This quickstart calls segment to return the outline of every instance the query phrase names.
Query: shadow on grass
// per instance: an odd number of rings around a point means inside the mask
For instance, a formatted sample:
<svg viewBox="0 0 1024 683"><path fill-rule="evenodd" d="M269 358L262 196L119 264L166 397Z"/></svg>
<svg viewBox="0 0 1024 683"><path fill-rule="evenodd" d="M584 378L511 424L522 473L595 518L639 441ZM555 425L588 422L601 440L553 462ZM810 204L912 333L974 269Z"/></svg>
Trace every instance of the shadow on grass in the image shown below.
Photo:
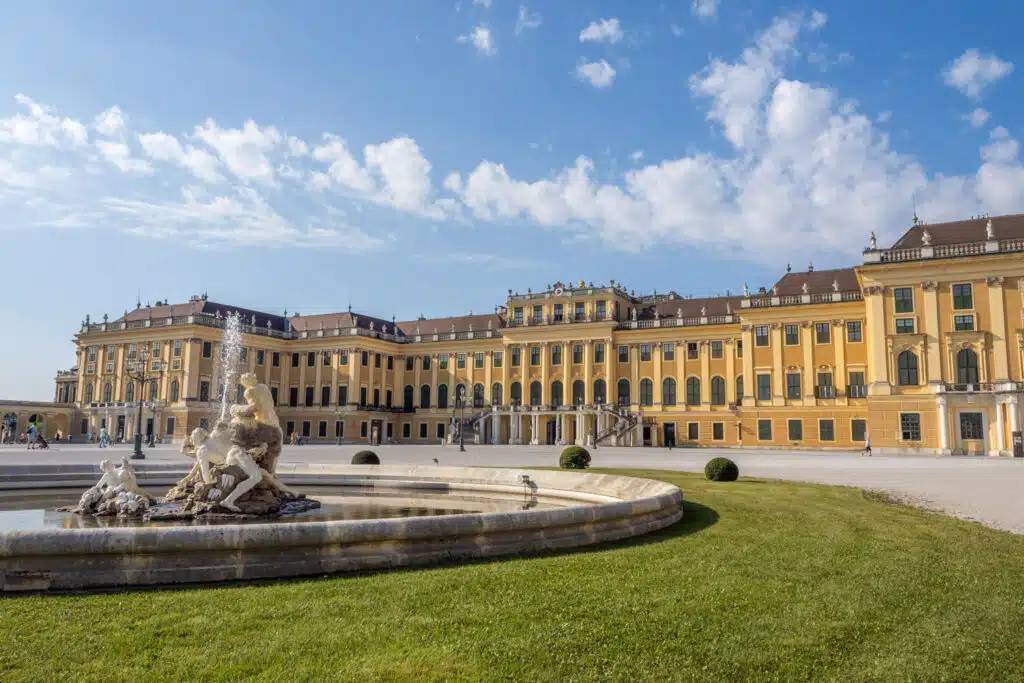
<svg viewBox="0 0 1024 683"><path fill-rule="evenodd" d="M3 597L11 599L32 595L45 598L50 597L161 592L205 591L214 589L251 586L261 586L352 579L383 574L414 572L465 566L503 564L508 562L605 552L620 549L655 544L693 535L715 524L720 517L715 510L699 503L683 499L683 518L674 524L645 534L615 541L610 541L561 550L546 550L481 558L449 559L429 563L399 567L273 578L207 583L101 588L76 591L57 591L42 593L29 593L9 594Z"/></svg>

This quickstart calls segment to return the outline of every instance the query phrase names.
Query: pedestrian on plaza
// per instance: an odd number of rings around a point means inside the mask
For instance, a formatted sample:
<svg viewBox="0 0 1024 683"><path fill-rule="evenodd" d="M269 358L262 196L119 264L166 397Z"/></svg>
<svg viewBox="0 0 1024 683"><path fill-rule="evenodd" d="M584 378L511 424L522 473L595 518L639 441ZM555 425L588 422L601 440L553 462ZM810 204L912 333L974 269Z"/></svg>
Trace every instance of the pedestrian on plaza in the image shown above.
<svg viewBox="0 0 1024 683"><path fill-rule="evenodd" d="M109 443L109 436L106 427L102 427L100 431L99 440L99 447L104 448L108 447Z"/></svg>
<svg viewBox="0 0 1024 683"><path fill-rule="evenodd" d="M36 442L36 438L38 433L38 427L34 424L30 424L27 434L28 447L29 451L35 449Z"/></svg>
<svg viewBox="0 0 1024 683"><path fill-rule="evenodd" d="M871 457L872 455L872 451L870 443L870 437L866 435L864 451L864 455Z"/></svg>

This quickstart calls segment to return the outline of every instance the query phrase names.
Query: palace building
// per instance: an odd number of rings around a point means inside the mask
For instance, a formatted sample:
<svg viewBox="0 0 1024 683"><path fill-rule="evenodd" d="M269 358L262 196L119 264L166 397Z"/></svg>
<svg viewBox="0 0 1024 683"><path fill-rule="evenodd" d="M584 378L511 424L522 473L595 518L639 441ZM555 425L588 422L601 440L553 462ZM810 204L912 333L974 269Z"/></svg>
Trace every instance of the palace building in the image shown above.
<svg viewBox="0 0 1024 683"><path fill-rule="evenodd" d="M226 316L236 311L244 323L240 364L272 388L286 432L325 442L437 443L459 428L469 443L787 447L861 449L868 439L876 452L1009 455L1020 448L1024 354L1024 214L930 225L917 222L890 248L877 248L873 234L860 266L786 273L777 283L733 296L694 299L673 292L639 295L619 283L558 282L538 291L512 292L493 314L397 321L349 311L325 315L277 315L216 303L202 296L183 303L140 306L115 320L85 321L76 336L78 366L57 376L56 404L73 410L68 426L76 436L106 429L131 439L141 400L146 433L179 441L192 428L211 425L217 414L222 382L219 360Z"/></svg>

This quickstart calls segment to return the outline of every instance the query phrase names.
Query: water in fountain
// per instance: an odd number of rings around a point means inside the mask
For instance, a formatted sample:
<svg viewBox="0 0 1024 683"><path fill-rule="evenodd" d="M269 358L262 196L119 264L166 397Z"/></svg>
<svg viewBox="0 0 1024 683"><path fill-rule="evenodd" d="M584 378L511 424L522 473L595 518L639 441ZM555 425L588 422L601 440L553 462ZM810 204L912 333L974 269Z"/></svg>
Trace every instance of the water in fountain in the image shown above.
<svg viewBox="0 0 1024 683"><path fill-rule="evenodd" d="M222 345L222 352L220 360L220 373L223 383L221 400L220 421L227 421L230 407L234 400L239 374L240 355L242 346L241 321L239 315L235 312L227 314Z"/></svg>

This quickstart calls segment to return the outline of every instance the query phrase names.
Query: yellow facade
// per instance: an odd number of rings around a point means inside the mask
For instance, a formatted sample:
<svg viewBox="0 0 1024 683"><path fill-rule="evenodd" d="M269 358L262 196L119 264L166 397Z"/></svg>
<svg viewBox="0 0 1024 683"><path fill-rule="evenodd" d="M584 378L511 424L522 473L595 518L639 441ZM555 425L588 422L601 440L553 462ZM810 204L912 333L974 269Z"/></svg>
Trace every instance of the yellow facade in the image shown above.
<svg viewBox="0 0 1024 683"><path fill-rule="evenodd" d="M1024 294L1024 218L1005 217L931 226L916 225L891 249L868 248L858 268L788 273L774 286L740 296L693 299L673 294L635 295L620 284L556 283L538 292L514 293L491 315L397 322L351 313L288 317L241 310L245 350L239 364L273 389L285 428L314 440L437 443L466 419L467 438L483 443L552 443L776 447L860 449L869 437L874 451L1009 454L1020 426L1024 333L1021 328ZM142 307L113 322L85 322L77 339L77 370L57 376L57 402L79 407L73 431L96 434L103 426L130 439L141 399L147 432L174 439L215 418L222 381L219 356L225 316L234 309L197 297L185 304ZM156 371L144 389L129 379L126 363L146 350ZM455 408L463 386L468 406Z"/></svg>

